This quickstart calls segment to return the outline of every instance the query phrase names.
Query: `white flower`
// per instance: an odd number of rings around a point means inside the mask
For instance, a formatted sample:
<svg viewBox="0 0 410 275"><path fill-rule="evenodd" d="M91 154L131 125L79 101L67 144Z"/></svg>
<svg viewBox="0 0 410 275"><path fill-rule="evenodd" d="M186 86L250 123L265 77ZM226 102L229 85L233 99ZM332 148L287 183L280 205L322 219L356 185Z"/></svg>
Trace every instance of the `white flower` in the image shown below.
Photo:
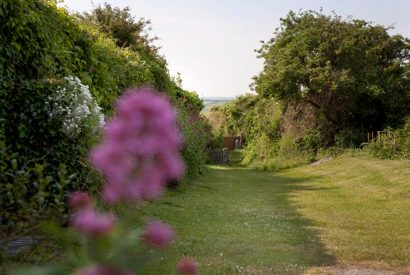
<svg viewBox="0 0 410 275"><path fill-rule="evenodd" d="M65 77L66 85L62 87L53 94L47 98L46 105L49 109L50 117L59 118L62 124L62 128L67 135L74 136L80 134L83 129L90 128L93 132L98 131L98 129L104 126L105 122L104 116L101 111L101 109L93 98L89 90L89 87L81 82L79 78L71 76Z"/></svg>

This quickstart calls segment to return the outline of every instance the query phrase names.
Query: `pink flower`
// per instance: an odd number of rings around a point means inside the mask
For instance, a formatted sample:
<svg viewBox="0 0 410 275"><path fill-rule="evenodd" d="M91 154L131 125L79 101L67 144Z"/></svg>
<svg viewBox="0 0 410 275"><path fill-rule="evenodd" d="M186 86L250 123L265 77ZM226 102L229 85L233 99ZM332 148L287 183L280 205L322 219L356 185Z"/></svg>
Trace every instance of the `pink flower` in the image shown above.
<svg viewBox="0 0 410 275"><path fill-rule="evenodd" d="M94 167L100 170L110 183L120 183L127 180L134 170L137 163L136 159L131 155L126 152L122 147L115 143L111 144L104 143L91 150L90 157Z"/></svg>
<svg viewBox="0 0 410 275"><path fill-rule="evenodd" d="M104 132L104 142L93 149L90 155L91 162L95 168L102 172L107 182L103 190L103 199L110 204L118 203L122 200L136 200L156 198L162 194L167 181L178 179L184 173L184 164L179 154L182 144L182 136L177 129L176 114L169 101L149 88L142 88L135 91L129 91L117 101L117 116L107 123Z"/></svg>
<svg viewBox="0 0 410 275"><path fill-rule="evenodd" d="M77 211L74 216L72 220L72 226L79 231L89 236L102 236L107 234L111 232L114 226L115 222L115 216L99 213L90 207L86 207Z"/></svg>
<svg viewBox="0 0 410 275"><path fill-rule="evenodd" d="M108 266L96 265L92 265L94 266L89 266L82 268L75 273L77 275L133 275L134 273L130 271L121 269L116 267Z"/></svg>
<svg viewBox="0 0 410 275"><path fill-rule="evenodd" d="M176 179L180 177L183 173L185 169L183 161L178 154L171 152L165 152L157 155L157 160L158 168L162 170L165 175L166 178L170 180Z"/></svg>
<svg viewBox="0 0 410 275"><path fill-rule="evenodd" d="M184 258L180 260L177 265L177 272L180 274L186 275L190 275L197 274L198 270L198 266L196 262L192 260L187 258Z"/></svg>
<svg viewBox="0 0 410 275"><path fill-rule="evenodd" d="M147 225L144 232L142 237L145 242L149 245L153 246L154 247L165 247L170 245L170 244L173 240L175 236L175 233L171 226L167 224L160 221L152 221L147 224Z"/></svg>
<svg viewBox="0 0 410 275"><path fill-rule="evenodd" d="M71 194L68 201L69 206L75 209L78 209L86 207L91 205L92 201L92 200L88 193L77 191L76 191L72 193Z"/></svg>
<svg viewBox="0 0 410 275"><path fill-rule="evenodd" d="M135 153L142 155L152 155L165 150L180 147L181 141L176 134L176 114L167 98L162 97L150 88L142 88L136 91L129 91L123 96L119 100L117 104L117 116L116 124L121 122L125 125L121 129L124 145L128 149ZM111 131L107 131L107 138L112 138ZM118 128L116 134L118 137Z"/></svg>

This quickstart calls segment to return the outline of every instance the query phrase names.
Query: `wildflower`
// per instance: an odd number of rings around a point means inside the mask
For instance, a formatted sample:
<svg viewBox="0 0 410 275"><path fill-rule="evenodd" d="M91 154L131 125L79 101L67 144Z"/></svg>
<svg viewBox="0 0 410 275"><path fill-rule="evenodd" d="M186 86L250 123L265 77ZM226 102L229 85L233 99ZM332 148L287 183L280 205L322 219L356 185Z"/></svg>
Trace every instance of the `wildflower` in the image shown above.
<svg viewBox="0 0 410 275"><path fill-rule="evenodd" d="M197 274L198 270L198 266L196 262L188 258L184 258L180 260L177 265L177 272L180 274L186 275L190 275Z"/></svg>
<svg viewBox="0 0 410 275"><path fill-rule="evenodd" d="M117 140L118 136L114 137L114 142L119 141L123 142L124 147L139 155L147 156L159 153L165 151L175 151L180 149L181 145L181 138L176 126L176 114L169 101L162 97L154 93L154 91L148 88L143 88L135 91L130 91L120 98L117 104L117 109L118 119L116 122L120 124L120 129L122 133L122 139ZM111 132L107 130L107 135ZM112 138L109 134L108 139Z"/></svg>
<svg viewBox="0 0 410 275"><path fill-rule="evenodd" d="M147 224L147 225L144 232L142 237L145 242L149 245L156 247L165 247L169 245L173 240L175 236L175 233L171 226L167 224L160 221L152 221Z"/></svg>
<svg viewBox="0 0 410 275"><path fill-rule="evenodd" d="M78 136L85 127L96 133L105 123L104 116L101 111L101 109L91 95L88 86L83 84L79 78L70 76L64 78L65 82L63 86L53 94L46 99L46 109L51 117L58 120L61 124L62 129L68 136Z"/></svg>
<svg viewBox="0 0 410 275"><path fill-rule="evenodd" d="M102 236L107 234L111 232L114 226L115 222L115 217L111 215L99 213L94 209L90 207L85 207L85 208L78 210L75 214L72 220L72 226L79 231L89 236L97 237L98 236Z"/></svg>
<svg viewBox="0 0 410 275"><path fill-rule="evenodd" d="M117 102L117 116L105 125L104 132L104 142L93 150L90 155L91 162L105 177L107 181L103 191L103 199L110 204L114 204L123 200L131 200L152 199L161 195L167 181L174 180L181 176L184 171L184 164L178 153L182 145L182 137L177 128L176 121L176 114L168 100L158 95L152 90L148 88L143 88L135 91L129 91Z"/></svg>
<svg viewBox="0 0 410 275"><path fill-rule="evenodd" d="M92 200L88 193L77 191L76 191L72 193L71 194L68 202L71 208L78 209L83 208L91 205L92 201Z"/></svg>

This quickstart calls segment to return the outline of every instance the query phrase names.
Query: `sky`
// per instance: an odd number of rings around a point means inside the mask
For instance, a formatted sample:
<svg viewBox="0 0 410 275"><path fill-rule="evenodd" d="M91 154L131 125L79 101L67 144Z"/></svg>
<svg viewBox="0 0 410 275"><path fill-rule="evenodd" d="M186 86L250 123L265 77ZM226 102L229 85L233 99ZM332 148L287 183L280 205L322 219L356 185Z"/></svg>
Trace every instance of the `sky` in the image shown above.
<svg viewBox="0 0 410 275"><path fill-rule="evenodd" d="M291 10L295 11L304 10L318 10L322 7L325 14L334 11L341 16L352 16L356 19L362 19L387 26L394 26L393 34L398 33L410 38L410 17L407 13L410 9L410 0L343 0L201 0L64 0L63 6L67 7L70 11L88 11L99 4L106 2L114 6L123 8L129 6L133 15L137 18L151 19L152 25L151 36L158 36L159 40L155 44L161 46L160 53L167 59L169 70L172 76L176 76L179 71L181 75L183 88L191 91L195 91L202 97L233 97L250 91L249 85L252 81L252 77L258 74L262 69L263 62L257 56L254 50L260 48L261 42L269 40L280 23L280 18L285 16Z"/></svg>

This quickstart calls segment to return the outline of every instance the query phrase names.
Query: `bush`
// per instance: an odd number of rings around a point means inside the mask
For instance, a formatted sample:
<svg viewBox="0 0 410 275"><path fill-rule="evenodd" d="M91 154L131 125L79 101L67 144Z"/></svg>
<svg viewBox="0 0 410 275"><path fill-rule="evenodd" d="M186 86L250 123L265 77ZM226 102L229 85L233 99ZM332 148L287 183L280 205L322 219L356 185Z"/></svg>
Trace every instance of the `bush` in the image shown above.
<svg viewBox="0 0 410 275"><path fill-rule="evenodd" d="M358 129L344 129L335 135L335 140L334 144L338 147L345 148L357 148L366 140L365 131Z"/></svg>
<svg viewBox="0 0 410 275"><path fill-rule="evenodd" d="M380 138L379 140L374 140L370 142L367 146L367 150L368 152L371 156L383 159L391 159L398 158L400 155L399 149L396 142L392 139L391 139L389 135L385 133L381 133Z"/></svg>
<svg viewBox="0 0 410 275"><path fill-rule="evenodd" d="M380 136L369 143L366 147L367 152L372 156L383 159L398 159L403 158L410 159L410 118L407 118L403 128L396 130L387 130L380 132Z"/></svg>
<svg viewBox="0 0 410 275"><path fill-rule="evenodd" d="M263 135L247 146L243 163L247 165L250 165L258 169L267 170L274 170L285 169L310 163L310 162L314 160L314 155L312 151L301 148L294 138L288 135L284 135L277 141L270 140L266 135Z"/></svg>
<svg viewBox="0 0 410 275"><path fill-rule="evenodd" d="M209 129L209 138L207 146L210 149L219 149L224 147L223 131L220 130L215 133L211 131L213 130L211 129ZM212 127L208 124L207 125L208 127Z"/></svg>
<svg viewBox="0 0 410 275"><path fill-rule="evenodd" d="M406 122L403 128L398 130L397 131L398 136L399 138L398 143L401 153L401 157L405 158L410 159L410 117L408 118L407 118Z"/></svg>
<svg viewBox="0 0 410 275"><path fill-rule="evenodd" d="M208 129L205 119L198 114L189 111L183 106L178 106L179 113L178 122L179 126L184 138L184 147L182 152L182 156L186 165L186 178L191 179L197 176L202 173L203 165L205 165L208 159L207 152L207 147L209 140L210 131Z"/></svg>
<svg viewBox="0 0 410 275"><path fill-rule="evenodd" d="M18 109L9 115L5 122L6 130L2 137L0 189L4 195L1 205L1 219L6 221L7 228L3 228L1 232L17 234L27 229L27 227L39 222L49 214L61 214L62 209L67 195L71 190L80 189L94 191L98 189L98 181L90 169L86 160L88 149L98 139L100 126L103 122L103 117L88 91L87 87L81 84L78 79L72 78L52 83L45 81L38 81L26 82L18 90L21 94L12 104Z"/></svg>
<svg viewBox="0 0 410 275"><path fill-rule="evenodd" d="M65 200L68 194L67 190L67 186L73 186L73 175L68 175L66 167L62 164L57 167L52 167L43 161L39 160L30 160L22 162L23 158L16 154L10 154L5 147L4 141L0 141L0 191L2 195L0 199L0 229L2 242L19 236L33 230L39 223L49 217L59 217L60 222L67 219L65 209ZM50 170L57 174L50 173ZM4 251L0 251L0 256Z"/></svg>

